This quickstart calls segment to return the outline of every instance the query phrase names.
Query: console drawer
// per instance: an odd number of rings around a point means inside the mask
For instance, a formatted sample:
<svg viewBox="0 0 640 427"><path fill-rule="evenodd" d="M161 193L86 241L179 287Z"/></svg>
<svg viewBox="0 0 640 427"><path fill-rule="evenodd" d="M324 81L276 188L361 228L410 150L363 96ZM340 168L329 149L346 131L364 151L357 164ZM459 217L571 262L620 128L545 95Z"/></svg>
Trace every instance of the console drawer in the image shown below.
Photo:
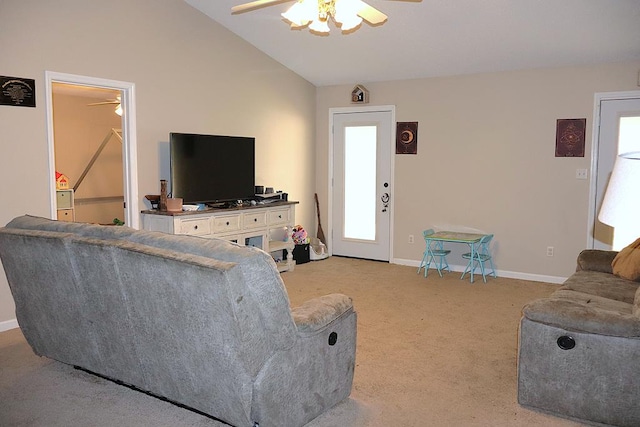
<svg viewBox="0 0 640 427"><path fill-rule="evenodd" d="M197 235L206 235L211 233L211 229L210 222L209 218L198 218L196 219L184 219L180 221L179 227L178 234Z"/></svg>
<svg viewBox="0 0 640 427"><path fill-rule="evenodd" d="M243 223L244 229L248 229L264 227L266 226L266 220L267 216L265 212L257 212L255 213L248 213L244 214Z"/></svg>
<svg viewBox="0 0 640 427"><path fill-rule="evenodd" d="M277 210L269 211L269 225L288 224L291 218L290 219L291 210L287 208L288 209L281 209Z"/></svg>
<svg viewBox="0 0 640 427"><path fill-rule="evenodd" d="M213 217L213 233L224 233L229 232L236 231L241 229L241 224L240 215L229 215L225 216Z"/></svg>

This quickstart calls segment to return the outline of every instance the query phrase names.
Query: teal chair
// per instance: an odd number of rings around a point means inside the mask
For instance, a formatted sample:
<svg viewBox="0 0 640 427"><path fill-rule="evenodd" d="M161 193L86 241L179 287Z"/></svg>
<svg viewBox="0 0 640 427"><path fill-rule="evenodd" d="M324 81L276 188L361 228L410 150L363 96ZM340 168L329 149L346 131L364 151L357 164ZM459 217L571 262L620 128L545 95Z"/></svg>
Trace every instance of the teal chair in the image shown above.
<svg viewBox="0 0 640 427"><path fill-rule="evenodd" d="M482 237L475 248L477 249L473 254L473 259L471 252L462 254L462 258L469 260L469 261L460 279L464 278L465 273L473 271L475 275L475 269L479 267L484 281L486 284L486 275L490 274L495 278L497 277L489 248L493 235L493 233ZM491 268L491 272L487 272L485 265L488 262Z"/></svg>
<svg viewBox="0 0 640 427"><path fill-rule="evenodd" d="M435 234L433 229L423 230L423 236L425 240L425 249L422 260L417 272L419 274L421 269L424 268L424 276L427 277L429 266L433 262L441 278L443 270L451 271L445 256L452 251L443 249L443 242L439 241L432 241L428 239L430 235Z"/></svg>

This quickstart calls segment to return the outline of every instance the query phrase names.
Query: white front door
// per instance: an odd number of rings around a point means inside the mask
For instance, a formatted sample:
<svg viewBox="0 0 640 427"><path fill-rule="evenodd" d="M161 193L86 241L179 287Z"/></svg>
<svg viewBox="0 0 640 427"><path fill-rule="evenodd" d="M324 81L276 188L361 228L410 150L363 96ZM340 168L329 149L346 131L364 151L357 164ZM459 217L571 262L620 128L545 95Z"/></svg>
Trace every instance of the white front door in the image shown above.
<svg viewBox="0 0 640 427"><path fill-rule="evenodd" d="M593 248L607 250L618 250L630 243L639 236L626 236L624 230L615 229L598 221L597 217L616 158L618 154L634 151L640 151L640 92L638 98L618 99L604 99L600 101L600 116L597 149L596 153L594 174L595 180L595 197L592 202L594 206L593 241Z"/></svg>
<svg viewBox="0 0 640 427"><path fill-rule="evenodd" d="M332 139L332 195L330 248L333 255L338 255L385 261L389 261L391 254L391 225L393 196L392 191L392 154L394 147L394 110L392 106L376 109L333 109L331 115L333 132Z"/></svg>

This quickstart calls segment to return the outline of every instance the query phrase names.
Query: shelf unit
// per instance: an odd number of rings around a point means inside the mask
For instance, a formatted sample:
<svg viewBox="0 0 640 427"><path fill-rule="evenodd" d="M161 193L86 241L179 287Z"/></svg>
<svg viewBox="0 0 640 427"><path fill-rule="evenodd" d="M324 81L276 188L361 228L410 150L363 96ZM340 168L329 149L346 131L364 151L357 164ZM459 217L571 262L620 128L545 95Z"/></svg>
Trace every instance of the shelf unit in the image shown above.
<svg viewBox="0 0 640 427"><path fill-rule="evenodd" d="M57 219L60 221L71 222L75 221L75 209L74 194L74 190L70 189L66 190L56 190L56 199Z"/></svg>
<svg viewBox="0 0 640 427"><path fill-rule="evenodd" d="M164 232L170 234L177 234L194 235L207 238L218 238L234 242L241 245L258 247L271 254L276 261L279 271L294 270L293 250L295 245L291 237L295 219L295 205L299 202L287 201L281 201L263 205L249 206L240 206L232 208L214 208L204 211L177 212L177 213L149 210L141 212L141 223L144 230ZM287 250L287 259L282 259L283 249Z"/></svg>

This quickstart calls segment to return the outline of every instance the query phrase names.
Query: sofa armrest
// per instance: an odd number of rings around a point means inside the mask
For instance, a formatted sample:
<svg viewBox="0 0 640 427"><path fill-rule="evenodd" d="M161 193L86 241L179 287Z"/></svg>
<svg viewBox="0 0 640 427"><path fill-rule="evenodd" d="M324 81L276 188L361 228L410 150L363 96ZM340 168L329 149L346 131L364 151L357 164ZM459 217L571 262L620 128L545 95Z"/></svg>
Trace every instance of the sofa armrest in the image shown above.
<svg viewBox="0 0 640 427"><path fill-rule="evenodd" d="M578 254L576 271L586 270L587 271L595 271L607 273L612 273L612 261L618 253L617 251L610 251L591 249L584 250Z"/></svg>
<svg viewBox="0 0 640 427"><path fill-rule="evenodd" d="M307 301L300 306L292 309L292 313L293 319L299 331L304 332L312 332L320 330L345 313L353 311L353 305L351 297L341 294L331 294L312 299Z"/></svg>

